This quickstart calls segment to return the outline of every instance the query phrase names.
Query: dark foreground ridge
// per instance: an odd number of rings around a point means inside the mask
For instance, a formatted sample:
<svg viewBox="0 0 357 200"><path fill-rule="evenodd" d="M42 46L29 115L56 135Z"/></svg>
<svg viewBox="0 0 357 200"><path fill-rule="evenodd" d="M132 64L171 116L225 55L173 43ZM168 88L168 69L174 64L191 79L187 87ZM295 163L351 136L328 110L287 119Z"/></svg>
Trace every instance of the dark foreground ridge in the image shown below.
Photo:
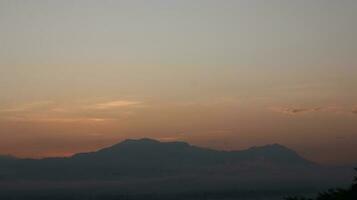
<svg viewBox="0 0 357 200"><path fill-rule="evenodd" d="M238 151L222 151L199 147L183 142L162 142L148 138L135 140L130 139L94 152L80 153L66 158L20 159L9 156L0 157L0 197L17 197L12 199L40 199L43 194L45 199L90 199L202 199L206 199L207 195L211 197L220 197L224 196L231 199L236 197L253 196L257 198L269 196L279 197L289 194L311 193L323 188L348 183L352 173L351 169L332 168L319 165L305 159L294 151L282 145L276 144L261 146Z"/></svg>

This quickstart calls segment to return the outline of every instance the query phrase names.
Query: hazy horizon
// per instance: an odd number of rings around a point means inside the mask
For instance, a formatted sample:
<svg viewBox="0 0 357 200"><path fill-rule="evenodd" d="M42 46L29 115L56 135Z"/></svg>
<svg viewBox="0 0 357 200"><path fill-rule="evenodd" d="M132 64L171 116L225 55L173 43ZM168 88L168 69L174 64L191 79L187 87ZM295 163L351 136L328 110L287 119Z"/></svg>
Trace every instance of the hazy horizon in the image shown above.
<svg viewBox="0 0 357 200"><path fill-rule="evenodd" d="M95 150L129 138L153 138L163 141L185 141L198 146L228 150L239 150L254 146L278 143L295 150L307 159L324 164L356 164L357 140L357 39L357 1L351 0L332 1L328 0L273 0L269 1L257 0L199 0L195 1L177 0L101 0L35 1L0 0L0 155L9 154L20 157L39 157L67 156L75 153Z"/></svg>

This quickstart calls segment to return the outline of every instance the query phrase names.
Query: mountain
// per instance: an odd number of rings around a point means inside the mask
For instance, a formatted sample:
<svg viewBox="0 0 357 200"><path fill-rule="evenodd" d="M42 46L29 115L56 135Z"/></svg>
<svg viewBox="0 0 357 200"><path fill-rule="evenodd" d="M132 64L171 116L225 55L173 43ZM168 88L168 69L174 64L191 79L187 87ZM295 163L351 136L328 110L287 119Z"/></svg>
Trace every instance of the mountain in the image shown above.
<svg viewBox="0 0 357 200"><path fill-rule="evenodd" d="M16 158L10 155L0 155L0 161L12 160L16 159Z"/></svg>
<svg viewBox="0 0 357 200"><path fill-rule="evenodd" d="M235 164L252 163L252 162L269 164L282 166L289 165L313 165L313 163L303 158L291 149L278 144L269 145L258 147L254 147L246 150L238 151L221 151L193 146L185 142L161 142L156 140L144 138L146 139L133 140L129 139L122 142L95 152L77 154L68 159L75 161L86 162L91 162L100 161L101 164L117 164L121 166L126 165L133 167L140 167L144 168L150 166L162 166L177 168L187 166L195 166Z"/></svg>
<svg viewBox="0 0 357 200"><path fill-rule="evenodd" d="M104 148L94 152L81 153L65 158L27 159L0 159L1 168L0 179L20 179L24 180L28 179L55 180L59 179L84 180L92 179L115 180L124 178L179 176L191 174L234 173L238 174L243 171L255 172L257 170L269 172L273 170L304 168L311 168L317 165L303 158L291 149L278 144L255 147L246 150L236 151L222 151L198 147L189 144L185 142L162 142L155 140L146 138L137 140L129 139L107 148Z"/></svg>
<svg viewBox="0 0 357 200"><path fill-rule="evenodd" d="M162 142L146 138L135 140L126 140L115 145L92 152L79 153L70 157L37 159L22 159L6 156L0 156L0 199L124 199L207 199L207 194L215 196L219 199L246 199L250 196L254 199L265 199L269 195L275 199L277 195L283 196L302 193L307 194L335 186L342 186L346 183L350 183L354 171L350 168L331 168L319 165L305 159L294 151L282 145L274 144L251 148L238 151L222 151L194 146L184 142Z"/></svg>
<svg viewBox="0 0 357 200"><path fill-rule="evenodd" d="M246 160L248 160L252 161L259 160L262 162L274 164L277 164L281 166L284 165L296 165L294 166L302 165L309 166L316 165L316 164L302 157L296 152L282 145L278 144L271 144L273 145L268 145L257 147L253 147L249 149L241 151L235 151L232 153L237 154L242 154L239 156L243 156Z"/></svg>

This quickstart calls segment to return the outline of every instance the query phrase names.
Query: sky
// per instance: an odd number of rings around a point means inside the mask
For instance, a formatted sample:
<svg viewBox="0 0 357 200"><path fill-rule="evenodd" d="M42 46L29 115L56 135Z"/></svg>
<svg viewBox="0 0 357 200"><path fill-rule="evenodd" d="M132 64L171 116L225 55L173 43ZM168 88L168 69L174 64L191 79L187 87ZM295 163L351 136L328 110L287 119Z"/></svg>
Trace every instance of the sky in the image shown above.
<svg viewBox="0 0 357 200"><path fill-rule="evenodd" d="M119 0L115 1L73 0L56 1L34 0L0 0L0 154L9 154L21 157L69 156L77 152L92 151L126 139L147 137L165 141L178 140L205 147L228 150L236 150L273 143L283 144L295 150L308 159L325 164L348 164L357 162L357 22L357 0L224 0Z"/></svg>

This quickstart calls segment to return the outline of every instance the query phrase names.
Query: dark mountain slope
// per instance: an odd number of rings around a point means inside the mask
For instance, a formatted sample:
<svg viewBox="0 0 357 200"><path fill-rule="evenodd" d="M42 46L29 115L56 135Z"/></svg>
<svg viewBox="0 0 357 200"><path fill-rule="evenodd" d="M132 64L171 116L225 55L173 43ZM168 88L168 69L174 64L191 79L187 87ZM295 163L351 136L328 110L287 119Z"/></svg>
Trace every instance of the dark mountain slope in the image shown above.
<svg viewBox="0 0 357 200"><path fill-rule="evenodd" d="M309 168L315 165L301 157L295 152L281 145L276 144L259 147L254 147L246 150L238 151L221 151L197 147L184 142L162 142L150 139L140 139L138 140L126 140L110 147L99 150L95 152L80 153L68 158L24 159L6 159L6 161L0 161L4 163L1 168L0 177L8 179L61 179L65 180L70 179L78 180L97 179L109 179L114 180L131 177L153 177L176 176L187 174L237 173L242 169L253 171L256 167L269 173L269 170L283 168L294 168L298 167Z"/></svg>
<svg viewBox="0 0 357 200"><path fill-rule="evenodd" d="M107 148L102 149L96 152L84 153L77 154L70 158L71 162L84 163L96 163L99 165L116 166L122 169L126 167L131 169L136 168L145 169L149 168L170 169L178 169L201 167L205 168L220 165L235 165L238 167L242 165L249 165L250 167L259 166L274 166L278 167L295 166L313 166L314 164L298 155L296 152L278 144L255 147L246 150L236 151L221 151L197 147L184 142L161 142L150 139L142 139L138 140L127 140Z"/></svg>
<svg viewBox="0 0 357 200"><path fill-rule="evenodd" d="M85 162L100 161L103 163L107 164L135 166L140 166L144 168L147 166L164 166L168 167L170 166L176 168L180 166L187 166L211 164L219 163L223 163L227 156L225 152L201 148L189 145L188 143L182 142L161 142L150 139L142 139L138 140L127 140L107 148L102 149L96 152L84 153L77 154L69 158L74 161Z"/></svg>
<svg viewBox="0 0 357 200"><path fill-rule="evenodd" d="M240 151L234 151L230 153L235 154L240 158L241 161L259 161L273 164L286 165L294 165L298 166L305 165L315 165L314 163L305 159L299 155L299 154L292 150L282 145L278 144L271 144L273 145L269 145L258 147L253 147L249 149Z"/></svg>

